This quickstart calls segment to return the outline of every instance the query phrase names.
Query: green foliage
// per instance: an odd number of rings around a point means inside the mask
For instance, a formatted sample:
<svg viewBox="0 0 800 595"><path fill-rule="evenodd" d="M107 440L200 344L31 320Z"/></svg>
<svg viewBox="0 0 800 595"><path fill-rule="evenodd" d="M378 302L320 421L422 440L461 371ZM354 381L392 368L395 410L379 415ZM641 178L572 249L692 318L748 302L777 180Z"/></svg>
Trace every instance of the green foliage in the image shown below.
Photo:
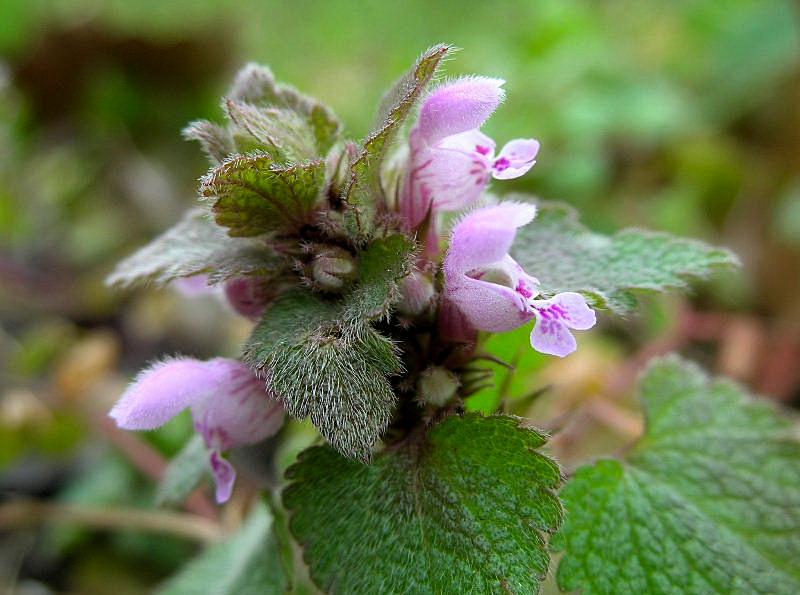
<svg viewBox="0 0 800 595"><path fill-rule="evenodd" d="M726 249L711 247L701 242L674 237L668 234L627 228L609 237L591 232L578 221L576 212L564 205L543 203L539 205L539 212L533 222L519 230L512 252L527 272L540 280L543 294L553 294L564 291L577 291L589 297L595 306L608 308L618 313L625 313L635 306L636 300L631 290L659 291L685 287L688 279L705 277L718 268L735 266L738 262L736 256Z"/></svg>
<svg viewBox="0 0 800 595"><path fill-rule="evenodd" d="M372 447L387 426L395 403L395 397L387 376L398 372L402 367L393 344L363 321L343 319L340 304L326 301L306 291L295 291L284 294L277 300L253 332L245 348L244 359L252 367L267 378L272 388L283 402L289 414L299 418L310 417L311 421L334 447L345 455L365 460L370 457Z"/></svg>
<svg viewBox="0 0 800 595"><path fill-rule="evenodd" d="M266 151L277 161L282 163L302 161L319 157L321 151L317 148L314 133L304 119L293 110L285 108L262 108L243 102L228 99L226 103L227 114L234 125L234 140L240 153L244 153L254 149ZM250 138L240 136L244 131Z"/></svg>
<svg viewBox="0 0 800 595"><path fill-rule="evenodd" d="M558 465L536 450L545 444L545 436L534 430L520 427L517 418L468 414L446 419L427 433L383 451L369 467L346 459L326 447L314 447L302 453L298 462L286 472L292 482L284 493L284 501L291 514L290 528L302 546L313 580L326 591L351 595L383 593L535 593L548 568L547 534L556 531L562 520L562 507L554 492L562 480Z"/></svg>
<svg viewBox="0 0 800 595"><path fill-rule="evenodd" d="M203 197L212 200L216 222L227 229L231 236L254 236L274 231L295 232L303 225L311 221L320 199L325 177L325 166L323 161L311 161L289 165L279 165L267 152L233 156L209 172L201 182L200 192Z"/></svg>
<svg viewBox="0 0 800 595"><path fill-rule="evenodd" d="M172 459L167 467L165 474L157 490L155 500L157 506L175 506L183 502L192 492L207 474L209 468L208 453L201 435L195 434L186 444L176 457Z"/></svg>
<svg viewBox="0 0 800 595"><path fill-rule="evenodd" d="M752 400L742 389L730 381L711 379L693 365L674 356L655 362L643 379L641 393L647 413L648 430L626 458L626 463L607 459L579 470L561 493L568 513L565 525L553 542L555 548L566 551L558 571L559 586L570 591L579 589L586 595L704 593L789 595L800 591L800 499L800 448L794 424L776 413L767 403Z"/></svg>
<svg viewBox="0 0 800 595"><path fill-rule="evenodd" d="M188 212L180 222L147 245L120 263L106 280L109 285L128 286L143 283L166 284L178 278L204 274L208 274L210 283L217 283L236 276L274 274L283 267L283 262L264 244L255 240L229 237L223 229L213 223L205 212L194 208Z"/></svg>
<svg viewBox="0 0 800 595"><path fill-rule="evenodd" d="M337 141L341 126L333 112L318 100L303 94L291 86L277 83L269 68L251 63L240 71L228 95L229 99L251 105L256 108L265 108L269 110L261 112L268 120L271 114L284 116L288 112L292 112L308 126L316 143L318 151L315 156L321 156L328 152Z"/></svg>
<svg viewBox="0 0 800 595"><path fill-rule="evenodd" d="M211 595L278 595L286 592L288 584L279 556L277 543L272 529L273 519L265 505L259 505L250 515L242 529L227 541L213 546L190 563L158 590L158 595L195 595L201 593Z"/></svg>
<svg viewBox="0 0 800 595"><path fill-rule="evenodd" d="M406 75L399 79L385 97L380 108L378 125L366 138L360 153L350 166L350 179L343 193L344 202L349 206L349 229L358 240L370 236L372 221L379 198L383 195L380 179L381 166L386 158L393 140L400 131L419 100L434 78L440 65L452 48L447 45L441 44L432 47L422 54L414 66Z"/></svg>
<svg viewBox="0 0 800 595"><path fill-rule="evenodd" d="M377 318L386 315L399 298L398 282L411 271L414 242L406 235L398 233L374 240L360 255L358 284L346 299L346 316L358 319L363 318Z"/></svg>

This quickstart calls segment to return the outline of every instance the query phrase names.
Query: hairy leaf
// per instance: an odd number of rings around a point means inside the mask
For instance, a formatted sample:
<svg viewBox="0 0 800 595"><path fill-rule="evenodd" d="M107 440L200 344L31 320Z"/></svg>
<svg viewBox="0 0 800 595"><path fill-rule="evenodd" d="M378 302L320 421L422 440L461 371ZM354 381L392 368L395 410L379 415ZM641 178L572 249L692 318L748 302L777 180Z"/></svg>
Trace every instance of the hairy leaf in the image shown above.
<svg viewBox="0 0 800 595"><path fill-rule="evenodd" d="M540 280L542 290L546 295L566 291L578 291L588 296L597 307L605 307L622 314L637 304L631 290L662 291L671 288L685 288L688 279L705 277L718 268L735 266L738 262L736 256L726 249L712 247L697 241L677 238L668 234L628 228L610 237L594 233L578 222L577 215L571 208L561 204L545 203L539 205L539 212L535 220L519 230L512 254L527 272Z"/></svg>
<svg viewBox="0 0 800 595"><path fill-rule="evenodd" d="M234 142L228 129L208 121L200 120L191 123L181 132L186 140L195 140L199 142L203 150L213 165L219 164L230 155L237 151Z"/></svg>
<svg viewBox="0 0 800 595"><path fill-rule="evenodd" d="M155 499L157 506L175 506L184 502L202 480L208 475L209 465L209 456L203 439L198 433L191 438L167 467L165 474L158 487Z"/></svg>
<svg viewBox="0 0 800 595"><path fill-rule="evenodd" d="M303 549L313 580L326 592L351 595L457 593L535 593L548 568L547 535L559 528L563 510L554 492L562 479L557 464L537 451L546 438L535 430L519 427L517 418L471 414L447 418L426 435L382 452L369 467L346 459L326 447L314 447L302 453L297 463L286 472L291 483L284 493L284 501L291 514L290 527Z"/></svg>
<svg viewBox="0 0 800 595"><path fill-rule="evenodd" d="M165 284L178 278L204 274L208 275L210 283L217 283L232 277L252 275L273 275L285 266L282 260L262 242L250 239L228 237L223 228L214 224L203 210L193 209L188 212L180 222L147 245L120 263L106 280L109 285L130 286L141 283Z"/></svg>
<svg viewBox="0 0 800 595"><path fill-rule="evenodd" d="M259 107L244 102L228 99L225 106L228 115L238 132L233 132L240 153L256 150L261 150L267 153L280 163L299 162L320 157L320 152L317 148L314 133L307 122L295 112L287 108ZM251 137L249 141L241 139L242 131Z"/></svg>
<svg viewBox="0 0 800 595"><path fill-rule="evenodd" d="M403 234L395 234L374 240L360 255L358 284L346 299L346 316L356 318L376 318L386 315L399 297L398 282L410 272L414 247L414 240Z"/></svg>
<svg viewBox="0 0 800 595"><path fill-rule="evenodd" d="M292 165L277 165L269 154L262 153L239 155L229 158L203 178L200 189L202 196L212 200L216 221L219 225L228 228L230 236L253 236L275 231L295 231L312 219L325 179L325 167L323 161L313 161Z"/></svg>
<svg viewBox="0 0 800 595"><path fill-rule="evenodd" d="M289 585L282 566L275 537L272 528L273 520L265 505L259 505L250 515L241 530L227 541L213 546L189 564L157 591L158 595L195 595L199 594L228 595L276 595L285 593Z"/></svg>
<svg viewBox="0 0 800 595"><path fill-rule="evenodd" d="M261 107L283 109L293 111L307 122L311 130L319 151L318 156L326 154L338 140L341 126L334 114L329 108L314 98L304 95L291 86L277 83L269 68L251 63L244 67L238 74L228 95L230 99Z"/></svg>
<svg viewBox="0 0 800 595"><path fill-rule="evenodd" d="M552 543L565 554L558 570L558 582L564 590L579 590L585 595L712 593L728 595L788 595L800 592L800 444L795 426L764 402L754 400L731 381L710 379L694 365L673 356L653 364L642 381L641 395L647 411L647 431L623 462L607 459L579 470L563 491L568 521Z"/></svg>
<svg viewBox="0 0 800 595"><path fill-rule="evenodd" d="M362 239L368 236L377 205L382 198L382 191L380 181L380 171L389 147L434 77L441 63L451 50L450 46L441 44L432 47L421 56L411 70L395 84L387 94L380 111L381 121L365 140L361 151L350 167L350 179L343 193L343 200L349 206L348 217L348 226L352 234L357 238Z"/></svg>
<svg viewBox="0 0 800 595"><path fill-rule="evenodd" d="M251 335L245 350L244 360L259 373L266 376L290 415L300 418L309 417L320 432L335 448L347 456L367 460L371 455L371 449L387 426L394 406L395 397L387 376L398 372L401 367L394 345L363 321L343 319L340 305L324 301L308 292L297 291L285 294L276 301Z"/></svg>

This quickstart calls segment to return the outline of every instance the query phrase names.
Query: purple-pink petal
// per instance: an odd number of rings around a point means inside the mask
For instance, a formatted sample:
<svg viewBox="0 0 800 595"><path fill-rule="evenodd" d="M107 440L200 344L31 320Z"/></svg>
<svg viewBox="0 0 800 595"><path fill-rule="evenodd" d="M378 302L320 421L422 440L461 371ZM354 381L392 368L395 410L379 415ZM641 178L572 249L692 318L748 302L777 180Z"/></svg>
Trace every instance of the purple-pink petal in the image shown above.
<svg viewBox="0 0 800 595"><path fill-rule="evenodd" d="M176 358L156 363L140 373L113 408L109 414L121 428L132 430L148 430L162 426L183 410L198 401L207 398L217 385L220 375L219 369L215 366L209 367L206 362L188 358Z"/></svg>
<svg viewBox="0 0 800 595"><path fill-rule="evenodd" d="M575 339L566 325L559 320L537 317L535 325L531 333L530 338L532 347L541 353L563 357L575 351L577 344Z"/></svg>
<svg viewBox="0 0 800 595"><path fill-rule="evenodd" d="M228 371L224 383L213 397L199 401L192 406L192 412L197 430L202 434L209 448L224 450L246 444L256 443L276 433L280 428L284 419L284 411L279 401L267 392L265 382L255 376L248 367L235 361L241 367L231 367Z"/></svg>
<svg viewBox="0 0 800 595"><path fill-rule="evenodd" d="M505 145L500 153L495 159L492 168L492 174L495 179L511 179L522 176L533 167L540 146L538 141L531 139L517 139L509 142Z"/></svg>
<svg viewBox="0 0 800 595"><path fill-rule="evenodd" d="M179 278L173 281L172 285L179 293L185 297L196 297L213 294L217 291L216 287L210 284L208 275L202 274Z"/></svg>
<svg viewBox="0 0 800 595"><path fill-rule="evenodd" d="M480 128L504 99L503 80L484 77L466 77L445 84L432 91L423 103L416 128L423 139L431 145L448 136Z"/></svg>
<svg viewBox="0 0 800 595"><path fill-rule="evenodd" d="M511 202L503 202L496 205L485 207L474 211L465 216L453 229L450 247L445 262L444 267L447 275L465 273L473 269L500 261L506 256L514 240L517 228L527 224L533 219L536 213L536 207L530 204Z"/></svg>
<svg viewBox="0 0 800 595"><path fill-rule="evenodd" d="M536 314L536 323L531 335L531 344L538 351L549 354L564 357L576 349L577 344L569 329L586 330L594 326L596 322L595 312L590 308L582 295L574 292L563 292L548 300L533 300L533 307Z"/></svg>
<svg viewBox="0 0 800 595"><path fill-rule="evenodd" d="M593 327L596 322L596 314L588 305L584 296L575 292L563 292L550 299L535 302L535 308L544 316L562 321L567 327L578 330L586 330Z"/></svg>
<svg viewBox="0 0 800 595"><path fill-rule="evenodd" d="M514 329L529 321L530 317L526 312L526 306L520 295L511 288L500 285L464 276L448 286L448 297L461 311L465 317L474 328L485 331L496 332L502 332Z"/></svg>
<svg viewBox="0 0 800 595"><path fill-rule="evenodd" d="M233 466L225 459L221 455L219 451L213 450L210 454L209 461L216 487L215 497L218 504L222 504L228 501L232 493L237 474Z"/></svg>

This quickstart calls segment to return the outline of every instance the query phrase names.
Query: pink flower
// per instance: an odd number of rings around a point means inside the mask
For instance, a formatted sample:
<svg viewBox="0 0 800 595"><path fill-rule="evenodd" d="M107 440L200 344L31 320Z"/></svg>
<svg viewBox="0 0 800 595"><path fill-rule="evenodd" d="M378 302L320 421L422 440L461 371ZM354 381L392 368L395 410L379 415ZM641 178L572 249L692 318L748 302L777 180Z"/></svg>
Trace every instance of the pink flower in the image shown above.
<svg viewBox="0 0 800 595"><path fill-rule="evenodd" d="M199 274L188 277L184 277L176 279L171 284L183 297L192 298L215 294L217 291L216 287L209 283L209 279L208 275L203 274Z"/></svg>
<svg viewBox="0 0 800 595"><path fill-rule="evenodd" d="M210 295L224 295L228 304L237 314L257 321L264 312L267 306L275 298L275 292L266 279L257 277L234 277L225 281L220 291L220 286L209 283L208 275L200 274L177 279L171 284L183 297L194 298Z"/></svg>
<svg viewBox="0 0 800 595"><path fill-rule="evenodd" d="M511 202L506 202L476 210L462 219L453 230L450 247L444 263L446 291L445 297L475 329L496 332L511 330L535 318L536 322L531 334L531 344L537 351L562 357L576 350L576 341L569 329L586 330L595 325L595 314L580 294L572 292L561 293L549 299L537 299L539 281L526 273L508 253L516 234L516 229L530 222L535 217L536 209L534 205ZM468 334L462 328L461 335Z"/></svg>
<svg viewBox="0 0 800 595"><path fill-rule="evenodd" d="M216 497L219 504L227 501L231 495L236 473L231 464L221 456L222 451L239 446L258 442L276 433L283 423L283 407L268 393L263 381L258 379L247 366L235 360L223 358L202 361L190 358L173 358L153 365L140 373L109 414L120 428L131 430L149 430L162 426L186 408L191 408L195 429L201 434L210 453L210 464L216 484Z"/></svg>
<svg viewBox="0 0 800 595"><path fill-rule="evenodd" d="M491 179L509 179L521 176L534 165L540 143L531 139L517 139L506 144L499 155L495 155L495 142L478 130L503 100L502 80L483 77L470 77L457 80L440 87L430 94L422 106L418 121L409 138L410 150L408 170L401 192L401 211L410 230L414 229L424 220L430 209L437 211L452 211L471 206L479 197Z"/></svg>

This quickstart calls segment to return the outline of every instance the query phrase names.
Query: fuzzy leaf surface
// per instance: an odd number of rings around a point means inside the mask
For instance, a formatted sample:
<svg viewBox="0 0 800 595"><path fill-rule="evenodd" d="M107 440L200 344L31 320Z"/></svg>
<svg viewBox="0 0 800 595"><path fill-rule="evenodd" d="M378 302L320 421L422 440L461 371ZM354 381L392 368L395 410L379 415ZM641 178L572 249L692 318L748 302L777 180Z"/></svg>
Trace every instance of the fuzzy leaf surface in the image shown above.
<svg viewBox="0 0 800 595"><path fill-rule="evenodd" d="M542 293L553 294L565 291L575 291L585 294L597 307L608 308L618 313L624 313L635 307L637 301L631 291L662 291L672 288L685 288L689 279L704 278L720 268L732 267L738 264L736 256L726 249L713 247L698 241L678 238L669 234L635 229L626 229L609 236L592 232L580 223L574 210L564 204L542 203L537 216L531 223L519 230L511 253L528 273L540 280Z"/></svg>
<svg viewBox="0 0 800 595"><path fill-rule="evenodd" d="M208 274L210 283L217 283L232 277L252 275L272 275L284 266L283 261L264 243L251 239L230 237L201 210L193 209L187 213L181 221L135 253L119 263L106 280L109 285L126 287L146 283L164 285L178 278L204 274Z"/></svg>
<svg viewBox="0 0 800 595"><path fill-rule="evenodd" d="M316 99L301 93L292 86L276 82L274 75L268 67L250 63L239 72L235 81L228 94L229 99L250 104L257 107L272 108L292 111L303 119L309 127L316 143L319 156L325 155L338 140L341 129L341 124L329 108Z"/></svg>
<svg viewBox="0 0 800 595"><path fill-rule="evenodd" d="M534 430L520 427L517 417L468 415L447 418L416 441L385 450L368 466L346 459L326 447L314 447L302 453L297 463L286 472L291 483L284 493L284 501L291 514L290 528L301 545L313 579L325 592L347 595L457 593L535 593L548 568L547 538L562 522L562 507L555 493L562 479L558 465L537 450L545 444L545 436Z"/></svg>
<svg viewBox="0 0 800 595"><path fill-rule="evenodd" d="M346 299L347 305L346 310L347 316L355 318L376 318L386 315L399 297L398 282L410 272L414 247L414 241L404 234L394 234L381 238L375 239L359 256L359 275L357 285Z"/></svg>
<svg viewBox="0 0 800 595"><path fill-rule="evenodd" d="M213 209L217 224L227 228L230 236L254 236L274 231L293 232L312 219L325 179L325 167L323 161L312 161L290 165L276 164L271 156L265 153L232 156L203 177L200 190L202 196L213 201Z"/></svg>
<svg viewBox="0 0 800 595"><path fill-rule="evenodd" d="M202 149L213 165L217 165L226 159L230 155L237 151L230 132L227 128L205 120L199 120L191 123L182 131L183 137L187 140L194 140L200 143Z"/></svg>
<svg viewBox="0 0 800 595"><path fill-rule="evenodd" d="M605 459L579 470L561 492L568 515L564 526L552 543L556 549L565 551L557 575L562 590L579 590L584 595L614 595L695 593L729 595L788 595L800 592L800 445L795 425L765 402L754 400L740 387L729 380L708 378L696 365L672 356L653 364L642 380L641 395L646 409L647 431L623 462Z"/></svg>
<svg viewBox="0 0 800 595"><path fill-rule="evenodd" d="M387 377L402 369L394 345L363 321L344 319L341 304L324 301L306 290L286 293L276 301L251 335L244 353L245 361L258 373L266 377L290 415L299 418L309 417L325 438L344 455L364 460L370 459L372 447L388 425L395 403L395 395Z"/></svg>
<svg viewBox="0 0 800 595"><path fill-rule="evenodd" d="M241 530L227 541L212 546L173 577L157 591L157 595L196 595L201 593L211 595L276 595L285 593L289 585L280 560L277 543L273 531L273 519L265 505L258 505L248 518Z"/></svg>
<svg viewBox="0 0 800 595"><path fill-rule="evenodd" d="M350 167L350 179L343 193L343 200L349 207L348 225L352 234L358 238L362 238L368 235L378 204L383 199L380 178L380 171L390 146L434 78L440 65L452 48L447 45L441 44L432 47L422 54L410 71L395 83L384 99L379 114L380 119L377 126L364 141L361 151Z"/></svg>
<svg viewBox="0 0 800 595"><path fill-rule="evenodd" d="M285 108L261 107L230 99L226 103L227 113L234 126L234 135L239 153L245 153L254 150L261 150L269 154L277 161L281 163L299 162L320 157L313 131L305 120L293 110Z"/></svg>

